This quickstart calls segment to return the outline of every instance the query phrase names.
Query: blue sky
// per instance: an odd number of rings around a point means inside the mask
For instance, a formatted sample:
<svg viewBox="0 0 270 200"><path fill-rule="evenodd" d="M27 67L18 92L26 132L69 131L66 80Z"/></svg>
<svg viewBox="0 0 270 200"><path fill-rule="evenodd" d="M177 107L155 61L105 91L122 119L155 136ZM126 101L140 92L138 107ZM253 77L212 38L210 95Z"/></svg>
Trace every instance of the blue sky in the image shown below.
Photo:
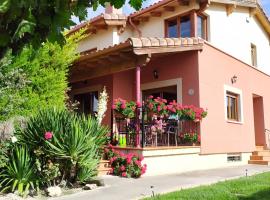
<svg viewBox="0 0 270 200"><path fill-rule="evenodd" d="M104 12L104 8L101 6L99 6L97 10L94 13L93 11L90 7L88 10L88 17L86 18L90 19ZM264 8L268 16L269 18L270 16L270 0L259 0ZM134 9L130 7L128 3L126 3L123 8L123 12L126 14L129 14L135 11ZM143 4L143 8L152 4L160 0L146 0ZM73 21L77 23L78 25L79 21L77 18L73 17L72 16ZM127 0L126 2L128 2Z"/></svg>

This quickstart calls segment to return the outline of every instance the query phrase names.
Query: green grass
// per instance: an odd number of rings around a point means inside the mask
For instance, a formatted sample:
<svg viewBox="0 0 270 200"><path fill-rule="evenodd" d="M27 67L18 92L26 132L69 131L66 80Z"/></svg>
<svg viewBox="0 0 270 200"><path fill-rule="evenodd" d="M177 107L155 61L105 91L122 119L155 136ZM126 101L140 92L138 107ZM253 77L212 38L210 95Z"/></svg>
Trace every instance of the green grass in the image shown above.
<svg viewBox="0 0 270 200"><path fill-rule="evenodd" d="M221 182L212 185L206 186L202 186L189 189L182 190L162 195L157 195L156 197L148 198L146 199L151 200L208 200L270 200L270 172L266 172L268 173L263 173L258 175L247 177L240 178L238 179Z"/></svg>

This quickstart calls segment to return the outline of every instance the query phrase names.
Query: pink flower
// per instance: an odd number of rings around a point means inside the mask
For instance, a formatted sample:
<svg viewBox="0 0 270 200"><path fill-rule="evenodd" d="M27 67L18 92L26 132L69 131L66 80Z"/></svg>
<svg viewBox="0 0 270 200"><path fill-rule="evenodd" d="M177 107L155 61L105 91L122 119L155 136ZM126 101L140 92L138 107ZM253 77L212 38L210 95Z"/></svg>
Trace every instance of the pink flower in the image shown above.
<svg viewBox="0 0 270 200"><path fill-rule="evenodd" d="M137 101L136 104L137 107L141 107L141 102Z"/></svg>
<svg viewBox="0 0 270 200"><path fill-rule="evenodd" d="M120 175L122 175L122 177L126 177L127 176L126 172L124 172Z"/></svg>
<svg viewBox="0 0 270 200"><path fill-rule="evenodd" d="M48 140L52 139L53 135L53 132L45 132L44 137L47 141Z"/></svg>
<svg viewBox="0 0 270 200"><path fill-rule="evenodd" d="M147 98L152 99L153 99L153 96L151 95Z"/></svg>
<svg viewBox="0 0 270 200"><path fill-rule="evenodd" d="M121 171L125 171L125 166L123 164L120 168Z"/></svg>
<svg viewBox="0 0 270 200"><path fill-rule="evenodd" d="M111 168L109 172L111 174L115 173L114 172L114 168Z"/></svg>
<svg viewBox="0 0 270 200"><path fill-rule="evenodd" d="M116 105L113 105L112 108L114 111L116 109Z"/></svg>
<svg viewBox="0 0 270 200"><path fill-rule="evenodd" d="M144 158L141 154L138 158L139 161L142 161Z"/></svg>
<svg viewBox="0 0 270 200"><path fill-rule="evenodd" d="M121 106L121 109L125 109L126 108L126 104L124 102Z"/></svg>

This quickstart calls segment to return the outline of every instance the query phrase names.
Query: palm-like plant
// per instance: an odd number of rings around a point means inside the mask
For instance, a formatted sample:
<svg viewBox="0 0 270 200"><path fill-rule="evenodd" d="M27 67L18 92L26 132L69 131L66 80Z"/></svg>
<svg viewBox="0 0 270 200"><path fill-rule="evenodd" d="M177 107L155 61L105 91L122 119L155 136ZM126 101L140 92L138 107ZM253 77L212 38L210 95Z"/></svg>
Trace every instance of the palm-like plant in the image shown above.
<svg viewBox="0 0 270 200"><path fill-rule="evenodd" d="M0 186L1 192L8 191L14 192L16 190L18 191L19 195L24 196L28 194L30 186L33 189L38 189L39 182L38 177L36 174L34 163L28 151L25 146L16 146L12 151L8 162L6 166L1 170L0 175Z"/></svg>
<svg viewBox="0 0 270 200"><path fill-rule="evenodd" d="M30 118L27 125L26 129L18 131L17 135L21 143L27 144L32 151L36 151L37 146L45 155L45 157L52 158L62 166L62 175L66 175L70 182L76 181L79 173L80 175L80 182L83 177L91 178L85 175L86 170L92 176L96 170L101 154L101 149L106 141L107 128L100 126L94 118L76 114L76 113L65 110L50 109L45 111L40 111L37 116ZM52 135L52 139L45 139L44 134L49 131Z"/></svg>

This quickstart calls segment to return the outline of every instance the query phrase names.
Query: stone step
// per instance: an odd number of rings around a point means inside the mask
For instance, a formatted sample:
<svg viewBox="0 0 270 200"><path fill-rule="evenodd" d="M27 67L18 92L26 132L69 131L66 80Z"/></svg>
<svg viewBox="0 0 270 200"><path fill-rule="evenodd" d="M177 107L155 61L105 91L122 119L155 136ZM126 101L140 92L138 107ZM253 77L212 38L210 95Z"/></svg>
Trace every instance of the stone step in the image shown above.
<svg viewBox="0 0 270 200"><path fill-rule="evenodd" d="M106 175L110 174L110 172L111 168L106 168L108 169L98 170L98 176Z"/></svg>
<svg viewBox="0 0 270 200"><path fill-rule="evenodd" d="M256 150L258 151L265 150L265 147L263 146L256 146Z"/></svg>
<svg viewBox="0 0 270 200"><path fill-rule="evenodd" d="M252 155L251 157L250 155L250 160L259 160L270 161L270 156L262 156L256 155Z"/></svg>
<svg viewBox="0 0 270 200"><path fill-rule="evenodd" d="M252 164L265 165L269 165L270 162L269 161L259 160L250 160L249 159L248 164Z"/></svg>
<svg viewBox="0 0 270 200"><path fill-rule="evenodd" d="M98 169L98 176L107 175L108 175L111 169L110 164L108 160L100 160L100 161Z"/></svg>
<svg viewBox="0 0 270 200"><path fill-rule="evenodd" d="M263 156L270 156L270 151L268 150L264 150L260 151L256 151L252 152L252 155Z"/></svg>
<svg viewBox="0 0 270 200"><path fill-rule="evenodd" d="M110 164L108 160L101 160L99 164L100 168L101 166L106 168L107 166L108 168Z"/></svg>

